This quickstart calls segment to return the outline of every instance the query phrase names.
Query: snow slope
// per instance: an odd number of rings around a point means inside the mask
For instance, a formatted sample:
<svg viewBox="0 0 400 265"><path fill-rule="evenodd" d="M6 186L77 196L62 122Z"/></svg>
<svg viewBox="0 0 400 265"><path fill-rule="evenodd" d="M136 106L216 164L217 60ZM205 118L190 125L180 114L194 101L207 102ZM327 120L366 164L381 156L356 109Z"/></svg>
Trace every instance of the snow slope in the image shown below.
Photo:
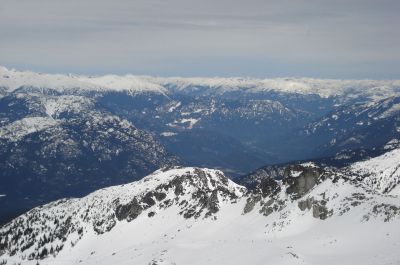
<svg viewBox="0 0 400 265"><path fill-rule="evenodd" d="M5 126L0 127L0 138L8 139L15 142L21 140L25 136L29 134L44 130L58 125L59 121L53 119L48 117L27 117L20 120L14 122Z"/></svg>
<svg viewBox="0 0 400 265"><path fill-rule="evenodd" d="M36 258L42 264L216 264L331 264L398 264L400 260L398 249L400 245L400 201L398 196L384 194L367 189L330 169L321 169L313 164L296 165L297 170L295 176L288 174L282 182L271 180L267 186L260 185L257 189L249 190L232 182L217 170L194 168L176 168L168 170L160 170L141 180L130 184L102 189L83 198L62 200L34 209L11 222L0 229L0 258L11 264L18 261L22 264L36 264ZM303 184L314 182L305 189Z"/></svg>
<svg viewBox="0 0 400 265"><path fill-rule="evenodd" d="M381 192L388 193L392 191L400 182L400 148L397 148L382 155L371 159L353 164L349 169L357 175L361 175L364 177L363 181L367 186L373 190Z"/></svg>
<svg viewBox="0 0 400 265"><path fill-rule="evenodd" d="M68 95L63 96L59 96L53 97L49 96L40 98L45 109L46 114L51 117L58 117L60 113L67 112L76 112L74 113L84 112L94 108L94 102L87 97Z"/></svg>

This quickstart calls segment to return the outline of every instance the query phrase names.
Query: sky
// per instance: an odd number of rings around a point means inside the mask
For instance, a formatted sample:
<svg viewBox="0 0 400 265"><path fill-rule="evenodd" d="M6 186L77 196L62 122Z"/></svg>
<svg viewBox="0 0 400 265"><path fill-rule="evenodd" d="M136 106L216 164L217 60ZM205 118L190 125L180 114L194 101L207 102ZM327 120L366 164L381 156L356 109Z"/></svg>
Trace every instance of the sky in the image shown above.
<svg viewBox="0 0 400 265"><path fill-rule="evenodd" d="M0 0L0 65L20 69L56 73L101 74L109 73L122 74L129 73L162 76L243 76L264 78L271 77L298 77L302 76L322 78L364 79L400 79L400 0L160 0Z"/></svg>

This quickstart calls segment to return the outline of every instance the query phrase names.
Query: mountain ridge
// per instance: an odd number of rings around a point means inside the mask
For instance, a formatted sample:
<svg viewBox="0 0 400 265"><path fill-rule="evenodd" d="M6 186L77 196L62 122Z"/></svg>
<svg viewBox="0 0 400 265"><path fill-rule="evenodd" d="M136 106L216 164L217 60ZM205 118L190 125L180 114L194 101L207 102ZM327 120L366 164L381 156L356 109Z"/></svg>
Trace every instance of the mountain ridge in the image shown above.
<svg viewBox="0 0 400 265"><path fill-rule="evenodd" d="M0 68L0 174L4 184L0 188L0 194L9 194L0 201L1 207L13 213L0 215L0 222L7 221L11 216L52 200L69 196L81 196L104 186L126 183L142 177L167 164L192 166L221 169L232 178L240 177L266 165L284 164L308 159L329 158L337 165L378 154L383 147L400 139L398 102L399 98L397 81L360 81L301 79L285 78L264 80L247 78L169 78L138 76L99 76L57 75L11 70ZM56 182L57 178L68 187L76 187L79 193L64 192ZM51 198L23 189L35 185L35 191L46 189L51 193ZM74 178L67 178L67 173Z"/></svg>
<svg viewBox="0 0 400 265"><path fill-rule="evenodd" d="M320 264L323 260L329 264L354 260L354 255L363 255L354 264L374 264L378 261L395 262L399 258L396 251L400 232L395 229L400 220L400 206L397 192L398 182L394 182L394 189L376 189L370 186L371 181L387 183L387 181L373 174L378 160L385 162L392 168L398 167L399 149L395 149L380 156L360 162L368 172L357 173L357 165L344 168L320 167L313 163L294 164L285 168L282 181L267 176L251 190L232 182L219 170L195 168L179 168L159 170L137 182L103 189L80 199L60 200L32 210L0 228L0 258L24 264L35 264L39 259L41 264L61 264L66 263L106 264L111 262L145 264L218 264L223 259L228 258L232 264L243 264L245 256L249 264L259 264L259 258L269 258L279 264ZM368 238L379 238L379 246L368 240L362 241L348 235L350 231L362 239L369 230ZM239 246L247 250L254 249L253 255L231 252ZM209 257L198 256L204 251L211 251ZM397 181L398 175L389 174L387 178ZM325 256L316 256L312 253L316 249ZM216 242L220 242L217 252L213 252ZM266 247L271 248L273 252L266 252ZM109 249L106 242L113 242ZM346 251L351 247L353 255ZM371 230L372 226L380 229Z"/></svg>
<svg viewBox="0 0 400 265"><path fill-rule="evenodd" d="M58 89L62 91L72 90L81 87L88 92L93 91L127 91L131 93L144 93L149 92L165 95L171 91L198 91L205 90L205 93L215 93L219 94L230 93L237 91L245 91L251 93L267 92L272 91L287 93L312 94L316 94L322 97L332 97L344 95L350 99L356 97L367 97L376 99L400 94L400 80L350 80L328 79L304 78L283 78L265 79L232 77L194 78L174 77L163 77L137 76L128 74L122 76L118 75L86 76L66 74L51 74L37 73L29 71L18 71L14 69L9 70L5 67L0 67L0 86L11 92L21 87L33 87L45 89Z"/></svg>

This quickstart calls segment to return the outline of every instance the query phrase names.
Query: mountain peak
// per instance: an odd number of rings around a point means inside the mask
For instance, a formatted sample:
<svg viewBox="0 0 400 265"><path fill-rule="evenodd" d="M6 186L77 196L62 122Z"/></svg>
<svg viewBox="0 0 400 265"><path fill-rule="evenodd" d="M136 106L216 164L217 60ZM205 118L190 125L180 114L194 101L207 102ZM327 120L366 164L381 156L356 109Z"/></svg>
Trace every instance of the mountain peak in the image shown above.
<svg viewBox="0 0 400 265"><path fill-rule="evenodd" d="M185 219L209 218L215 215L222 206L238 199L246 192L245 188L234 183L230 180L219 170L205 169L188 167L159 170L141 180L124 185L110 187L96 191L81 199L63 199L32 210L0 229L1 238L5 238L5 241L0 242L0 252L5 249L9 250L11 254L18 251L29 252L30 258L41 258L43 249L53 248L55 253L61 250L67 240L72 244L76 244L84 234L89 233L102 234L110 231L120 222L130 222L141 216L152 217L165 210L173 209ZM34 246L35 237L41 237L42 231L51 231L46 237L46 241L39 243L39 246ZM32 232L14 238L2 237L12 232L21 230ZM43 220L43 216L50 217Z"/></svg>

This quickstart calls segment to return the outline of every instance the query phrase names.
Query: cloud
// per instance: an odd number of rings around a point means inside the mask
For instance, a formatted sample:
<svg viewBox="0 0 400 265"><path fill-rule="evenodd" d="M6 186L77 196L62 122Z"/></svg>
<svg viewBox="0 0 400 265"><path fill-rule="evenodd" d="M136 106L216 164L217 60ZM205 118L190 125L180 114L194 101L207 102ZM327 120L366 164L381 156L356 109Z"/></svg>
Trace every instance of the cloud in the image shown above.
<svg viewBox="0 0 400 265"><path fill-rule="evenodd" d="M251 0L247 1L231 0L207 0L201 1L185 0L120 0L116 1L102 0L3 0L0 4L0 64L43 71L82 72L90 73L113 72L121 73L128 72L158 75L242 75L269 76L273 73L280 76L303 75L322 77L385 78L397 78L400 72L400 54L398 50L400 39L397 27L400 23L400 17L397 13L400 7L400 1L382 0L332 0Z"/></svg>

